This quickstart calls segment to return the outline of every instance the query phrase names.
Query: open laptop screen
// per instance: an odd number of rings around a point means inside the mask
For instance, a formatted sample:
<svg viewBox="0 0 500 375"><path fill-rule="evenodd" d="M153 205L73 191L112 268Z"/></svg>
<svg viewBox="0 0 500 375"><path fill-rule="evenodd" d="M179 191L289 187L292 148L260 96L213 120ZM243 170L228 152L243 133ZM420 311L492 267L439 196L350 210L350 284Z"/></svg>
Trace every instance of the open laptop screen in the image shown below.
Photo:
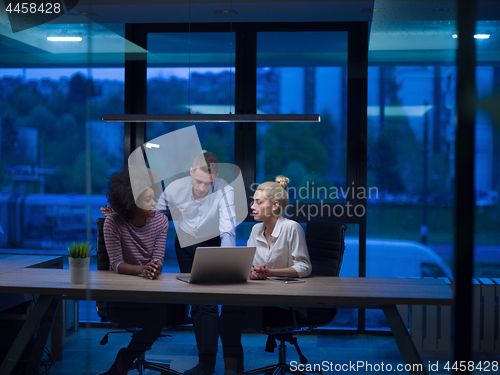
<svg viewBox="0 0 500 375"><path fill-rule="evenodd" d="M209 283L232 282L243 282L248 280L249 275L256 249L255 247L198 247L195 253L192 270L190 276L179 276L178 279L191 283Z"/></svg>

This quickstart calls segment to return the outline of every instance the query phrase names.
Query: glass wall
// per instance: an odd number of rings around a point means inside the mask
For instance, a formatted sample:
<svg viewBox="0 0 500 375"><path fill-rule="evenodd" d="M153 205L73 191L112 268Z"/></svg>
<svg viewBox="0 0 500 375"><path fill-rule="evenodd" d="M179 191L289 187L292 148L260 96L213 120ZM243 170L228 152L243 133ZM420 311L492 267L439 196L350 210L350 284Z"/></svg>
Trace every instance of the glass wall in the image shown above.
<svg viewBox="0 0 500 375"><path fill-rule="evenodd" d="M147 114L225 114L234 113L235 78L234 73L234 33L224 32L191 33L148 33L147 90ZM234 123L147 123L146 140L149 141L173 131L194 125L203 150L214 153L221 163L234 163ZM169 230L166 255L175 263L175 253L173 245L176 236L174 225L170 225Z"/></svg>
<svg viewBox="0 0 500 375"><path fill-rule="evenodd" d="M225 114L234 113L234 37L234 33L210 32L204 33L148 33L147 114ZM230 163L234 162L234 124L216 123L196 124L196 129L204 149L217 155L221 162ZM147 126L147 141L164 134L194 124L150 123Z"/></svg>
<svg viewBox="0 0 500 375"><path fill-rule="evenodd" d="M7 23L0 26L2 41L0 72L0 225L0 248L16 252L66 253L66 245L74 241L95 242L95 220L100 214L99 207L106 203L107 177L123 165L123 126L119 124L105 124L100 121L101 114L122 114L124 103L124 25L75 24L44 24L14 33ZM81 41L48 41L50 36L59 36L63 29L68 36L79 35Z"/></svg>
<svg viewBox="0 0 500 375"><path fill-rule="evenodd" d="M454 243L455 164L455 104L457 72L454 59L456 45L453 39L452 24L444 31L443 44L450 47L435 55L433 61L424 54L417 56L410 50L390 51L390 47L382 47L382 38L375 32L379 27L374 23L369 60L368 89L368 185L378 187L378 199L369 199L367 211L367 277L446 277L453 279ZM475 186L476 202L475 222L474 277L499 277L500 263L497 255L500 250L499 232L500 222L498 195L500 171L495 163L499 157L498 131L488 103L498 85L498 60L492 52L498 44L493 34L491 40L477 40L478 58L476 81L480 106L476 118ZM385 327L385 319L373 311L366 311L367 328ZM479 30L486 22L478 22Z"/></svg>
<svg viewBox="0 0 500 375"><path fill-rule="evenodd" d="M368 185L378 187L379 199L369 201L368 212L367 236L382 238L395 243L399 241L414 241L413 256L426 251L427 247L416 247L417 242L430 247L450 265L452 252L445 248L453 243L453 200L454 152L453 143L455 80L455 68L447 66L372 66L369 70L368 141ZM448 267L439 267L434 270L422 260L420 264L421 276L451 276ZM394 269L389 271L392 277L407 276L407 269L394 264ZM381 276L375 268L368 267L367 276ZM398 265L406 264L409 254L399 256Z"/></svg>
<svg viewBox="0 0 500 375"><path fill-rule="evenodd" d="M30 54L30 61L13 53L4 53L0 71L0 189L0 248L18 251L50 252L64 250L67 243L79 240L95 241L93 235L95 218L100 216L99 207L106 203L107 176L123 167L123 124L100 123L101 114L124 114L124 44L134 50L123 38L124 25L92 26L97 29L82 32L89 37L96 31L102 36L94 40L92 59L88 59L89 46L49 45L39 40L36 53L19 32L17 37L2 29L2 34L12 38L11 46ZM367 277L452 277L453 255L454 150L456 71L453 61L454 45L445 48L432 59L407 48L398 49L386 43L387 35L377 36L377 26L374 22L370 44L368 80L368 187L367 228ZM257 32L257 113L319 113L323 121L318 124L258 124L257 130L256 182L273 179L279 173L290 177L291 202L318 203L344 202L347 191L347 32L298 32ZM148 35L147 113L234 113L235 93L235 33L224 32L152 33ZM500 87L499 60L492 52L492 43L498 44L497 35L478 41L477 81L479 104L476 126L476 210L475 277L500 277L499 253L500 249L499 219L500 159L499 122L494 100ZM214 152L222 162L234 163L234 124L195 124L203 150ZM342 276L358 276L357 225L350 225ZM147 127L147 140L193 124L149 123ZM244 245L253 222L238 227L238 245ZM31 32L45 35L54 27L48 25L33 28ZM423 27L409 22L409 29ZM75 25L60 26L72 30Z"/></svg>
<svg viewBox="0 0 500 375"><path fill-rule="evenodd" d="M321 114L321 123L259 123L257 130L257 182L273 180L278 175L283 174L290 179L288 190L291 202L345 202L347 147L347 32L259 32L257 36L257 113L278 114Z"/></svg>
<svg viewBox="0 0 500 375"><path fill-rule="evenodd" d="M369 185L378 187L380 198L369 202L367 232L367 237L379 237L392 241L412 241L415 254L431 251L420 263L421 276L450 276L453 265L454 164L456 70L454 66L441 65L425 66L372 66L369 71L368 180ZM492 119L486 111L480 109L476 119L476 144L475 167L476 214L475 277L498 277L499 264L496 255L499 249L498 229L500 225L498 211L498 195L500 171L493 165L500 155L500 148L495 140L497 133ZM491 94L495 84L495 72L499 68L494 65L477 67L477 83L480 102ZM440 257L448 267L431 260L430 255ZM402 274L394 273L395 277L406 275L405 267L394 267ZM377 271L368 267L367 276L377 276ZM405 264L406 258L400 255L399 264ZM367 254L369 264L371 255Z"/></svg>
<svg viewBox="0 0 500 375"><path fill-rule="evenodd" d="M123 123L101 123L102 114L124 114L124 52L126 47L135 50L124 38L124 25L75 24L47 24L12 33L8 24L0 25L2 47L0 53L0 252L35 254L67 255L66 247L74 242L87 241L94 247L96 243L96 219L102 215L99 208L107 203L108 178L123 167L124 135ZM95 303L82 301L80 305L80 315L83 320L96 320ZM66 36L79 36L82 40L54 42L46 39L51 36L60 36L63 29ZM68 325L73 324L72 317L66 315ZM72 310L72 303L67 303L68 315ZM64 267L69 267L65 260Z"/></svg>
<svg viewBox="0 0 500 375"><path fill-rule="evenodd" d="M500 62L496 61L477 67L476 76L478 99L479 104L476 119L475 143L476 147L475 156L475 193L476 205L475 214L474 277L499 278L500 274L500 212L500 168L500 119L498 115L498 98L500 94ZM478 43L478 58L484 61L488 50L488 39ZM498 39L490 42L500 46Z"/></svg>
<svg viewBox="0 0 500 375"><path fill-rule="evenodd" d="M348 33L343 31L316 32L304 31L300 32L258 32L257 37L257 113L286 114L321 114L321 123L257 123L257 141L256 182L270 181L282 173L290 179L288 189L291 213L296 204L313 203L306 211L307 221L335 216L339 222L347 214L344 209L350 190L347 185L347 89ZM359 259L359 225L349 223L346 234L346 248L340 276L357 276ZM340 309L330 327L349 329L357 329L358 309ZM308 224L303 223L304 230Z"/></svg>

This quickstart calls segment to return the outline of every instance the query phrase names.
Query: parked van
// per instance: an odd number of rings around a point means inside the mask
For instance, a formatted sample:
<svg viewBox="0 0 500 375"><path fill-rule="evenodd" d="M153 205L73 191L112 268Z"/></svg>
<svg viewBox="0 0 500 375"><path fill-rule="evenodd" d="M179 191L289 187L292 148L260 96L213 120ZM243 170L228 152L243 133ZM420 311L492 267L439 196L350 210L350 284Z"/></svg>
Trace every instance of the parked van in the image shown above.
<svg viewBox="0 0 500 375"><path fill-rule="evenodd" d="M413 277L447 277L452 279L452 273L449 267L440 256L427 246L413 241L368 238L366 246L366 277L408 278ZM340 276L351 277L358 277L359 239L346 237L345 242L346 247L341 268ZM334 328L353 329L357 328L357 309L339 309L338 313L334 320L329 326ZM389 330L388 324L382 311L368 309L365 313L366 329Z"/></svg>
<svg viewBox="0 0 500 375"><path fill-rule="evenodd" d="M388 277L392 278L401 277L445 277L452 278L452 274L451 270L444 260L429 247L414 241L368 238L366 245L366 277ZM350 276L354 277L358 276L358 265L359 243L357 238L346 237L345 243L346 245L343 262L341 268L340 276Z"/></svg>

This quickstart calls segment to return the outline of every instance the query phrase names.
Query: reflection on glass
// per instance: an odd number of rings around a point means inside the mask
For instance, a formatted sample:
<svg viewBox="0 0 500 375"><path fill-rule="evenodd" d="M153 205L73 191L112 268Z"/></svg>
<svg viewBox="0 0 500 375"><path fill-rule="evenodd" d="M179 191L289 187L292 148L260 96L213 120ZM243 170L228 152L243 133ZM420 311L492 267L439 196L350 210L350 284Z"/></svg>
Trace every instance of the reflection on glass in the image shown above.
<svg viewBox="0 0 500 375"><path fill-rule="evenodd" d="M147 114L225 114L234 113L234 33L220 33L148 33L148 52L147 85ZM227 123L204 123L195 125L201 144L202 150L214 153L221 163L232 163L234 159L234 125ZM165 134L191 126L191 123L147 123L146 139L150 141Z"/></svg>
<svg viewBox="0 0 500 375"><path fill-rule="evenodd" d="M88 220L93 223L101 214L99 208L106 203L108 177L123 164L123 125L118 123L112 125L101 123L100 116L104 113L123 113L124 91L124 70L120 68L97 68L90 70L83 67L62 69L14 68L0 70L0 83L2 90L0 101L1 131L1 180L0 207L5 213L0 222L4 235L0 236L0 247L61 250L74 241L86 241L95 242L95 228L90 227L91 235L87 237Z"/></svg>
<svg viewBox="0 0 500 375"><path fill-rule="evenodd" d="M128 159L128 165L133 193L136 202L145 189L152 186L158 197L157 211L166 214L170 214L173 220L177 231L186 223L186 218L194 215L196 224L192 226L193 231L190 235L178 236L181 247L191 246L229 232L234 236L236 227L247 217L248 211L246 200L244 183L240 169L236 165L213 161L208 165L209 161L204 158L199 139L195 126L190 126L161 136L154 139L132 152ZM202 219L202 211L205 211L204 218L211 217L208 212L215 213L221 220ZM195 199L204 205L193 207L190 203ZM148 147L148 143L157 147ZM197 210L201 210L198 218Z"/></svg>
<svg viewBox="0 0 500 375"><path fill-rule="evenodd" d="M257 68L257 113L292 114L319 113L322 121L316 124L278 123L258 124L257 132L257 181L273 180L276 175L283 174L290 178L289 193L291 202L346 202L346 188L347 138L346 101L347 83L347 32L263 32L258 34Z"/></svg>
<svg viewBox="0 0 500 375"><path fill-rule="evenodd" d="M450 273L453 266L453 237L455 154L455 113L456 67L442 64L430 66L373 66L369 68L368 127L368 186L377 186L379 193L378 199L369 200L367 212L367 265L384 256L381 252L369 246L370 238L377 237L386 243L399 243L392 256L394 263L391 267L382 268L381 276L394 276L394 269L404 266L406 277L452 277ZM497 255L500 245L498 230L500 224L498 212L500 171L494 165L500 154L500 148L497 141L499 132L490 108L479 109L476 119L475 186L476 203L475 220L474 277L499 277L500 264ZM479 102L487 101L494 90L498 67L493 64L476 68Z"/></svg>

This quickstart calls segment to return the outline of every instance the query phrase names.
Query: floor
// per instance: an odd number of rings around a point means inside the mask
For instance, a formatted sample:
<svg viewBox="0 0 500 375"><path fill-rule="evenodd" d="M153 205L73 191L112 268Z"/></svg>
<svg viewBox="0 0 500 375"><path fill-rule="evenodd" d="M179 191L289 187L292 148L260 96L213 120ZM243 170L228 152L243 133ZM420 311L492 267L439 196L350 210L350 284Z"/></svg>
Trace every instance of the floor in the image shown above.
<svg viewBox="0 0 500 375"><path fill-rule="evenodd" d="M403 363L400 353L392 336L349 334L325 334L299 334L299 346L311 365L325 366L330 370L323 373L354 372L365 374L386 371L392 365L392 372L409 373L405 371L397 371L396 366ZM97 375L107 370L112 363L118 350L129 342L129 334L120 334L110 335L108 343L103 347L99 343L108 330L101 328L80 328L79 332L71 333L64 341L64 361L56 362L50 369L50 375L77 375L82 374ZM151 351L147 352L147 359L170 362L171 368L182 372L198 363L193 331L189 330L168 332L172 337L160 338L154 345ZM248 370L276 363L278 358L278 353L269 353L264 351L266 337L257 333L245 333L243 340L245 351L245 369ZM429 371L429 374L450 374L442 368L448 359L423 353L422 359L426 368L439 361L439 371ZM288 346L288 363L299 365L299 359L293 346ZM223 374L223 361L220 345L215 374ZM335 371L335 366L345 365L345 371ZM358 363L363 365L354 370L353 366ZM158 374L157 372L147 371L148 375ZM139 373L134 370L130 374Z"/></svg>

